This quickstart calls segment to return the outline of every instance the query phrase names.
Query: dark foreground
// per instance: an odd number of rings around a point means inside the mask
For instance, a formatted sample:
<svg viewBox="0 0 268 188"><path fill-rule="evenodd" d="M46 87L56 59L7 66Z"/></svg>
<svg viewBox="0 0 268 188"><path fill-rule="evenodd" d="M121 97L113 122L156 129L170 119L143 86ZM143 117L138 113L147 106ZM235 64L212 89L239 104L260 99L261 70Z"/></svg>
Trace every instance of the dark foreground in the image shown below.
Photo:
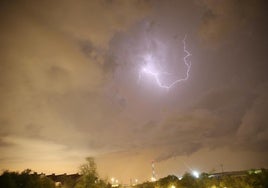
<svg viewBox="0 0 268 188"><path fill-rule="evenodd" d="M69 175L65 174L59 175L50 175L38 174L28 169L20 173L16 172L12 172L6 171L1 174L0 179L0 187L7 188L53 188L57 187L68 188L100 188L123 187L146 188L268 188L268 170L266 169L243 171L230 172L207 174L209 173L202 173L199 178L197 178L186 172L183 177L179 178L173 175L162 178L157 181L153 182L145 182L141 184L135 185L113 185L107 181L99 179L95 174L90 172L83 174L75 174Z"/></svg>

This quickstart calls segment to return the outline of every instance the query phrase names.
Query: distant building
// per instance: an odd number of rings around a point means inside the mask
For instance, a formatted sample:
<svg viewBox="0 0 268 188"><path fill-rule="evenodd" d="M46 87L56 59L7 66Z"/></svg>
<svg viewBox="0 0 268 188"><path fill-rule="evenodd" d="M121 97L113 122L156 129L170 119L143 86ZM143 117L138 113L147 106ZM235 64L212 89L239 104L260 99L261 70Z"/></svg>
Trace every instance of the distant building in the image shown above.
<svg viewBox="0 0 268 188"><path fill-rule="evenodd" d="M77 173L75 174L71 174L67 175L66 173L57 175L53 174L49 175L46 176L55 182L55 186L58 187L60 187L65 184L66 181L70 181L70 180L74 182L75 182L79 181L77 180L82 176Z"/></svg>
<svg viewBox="0 0 268 188"><path fill-rule="evenodd" d="M209 174L209 177L218 177L227 176L238 177L245 176L249 174L257 174L262 173L262 169L254 169L250 170L236 171L225 172L215 173Z"/></svg>

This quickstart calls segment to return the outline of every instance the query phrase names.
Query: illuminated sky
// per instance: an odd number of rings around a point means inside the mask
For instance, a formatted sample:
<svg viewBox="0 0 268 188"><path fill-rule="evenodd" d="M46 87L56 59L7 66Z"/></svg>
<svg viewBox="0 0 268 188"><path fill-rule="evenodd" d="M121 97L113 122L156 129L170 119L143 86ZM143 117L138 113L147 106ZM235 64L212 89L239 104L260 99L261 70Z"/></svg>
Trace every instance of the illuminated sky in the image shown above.
<svg viewBox="0 0 268 188"><path fill-rule="evenodd" d="M266 0L227 0L223 1L205 0L104 0L28 1L9 1L5 0L0 2L0 152L0 169L21 170L28 168L44 173L75 173L86 156L95 156L101 177L115 177L126 183L131 179L147 180L151 175L151 161L155 159L156 177L162 177L168 174L180 175L192 169L203 171L221 171L221 163L225 171L264 167L268 168L268 126L267 119L268 105L267 52L268 48L267 5ZM159 80L168 86L178 79L183 79L168 89L159 87Z"/></svg>

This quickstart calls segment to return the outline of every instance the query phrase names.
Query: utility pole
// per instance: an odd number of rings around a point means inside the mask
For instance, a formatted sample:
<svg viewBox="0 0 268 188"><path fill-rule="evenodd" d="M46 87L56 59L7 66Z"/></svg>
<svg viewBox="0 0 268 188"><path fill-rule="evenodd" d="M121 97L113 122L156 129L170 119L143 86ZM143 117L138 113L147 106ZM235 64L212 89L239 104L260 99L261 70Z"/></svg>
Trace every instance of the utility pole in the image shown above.
<svg viewBox="0 0 268 188"><path fill-rule="evenodd" d="M223 173L223 164L220 164L222 173Z"/></svg>

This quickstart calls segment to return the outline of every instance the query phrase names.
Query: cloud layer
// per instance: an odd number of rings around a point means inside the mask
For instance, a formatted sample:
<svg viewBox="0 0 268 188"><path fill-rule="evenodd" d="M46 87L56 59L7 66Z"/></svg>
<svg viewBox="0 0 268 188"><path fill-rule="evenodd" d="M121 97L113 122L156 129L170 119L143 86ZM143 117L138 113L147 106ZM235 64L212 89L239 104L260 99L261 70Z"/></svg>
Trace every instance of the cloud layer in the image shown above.
<svg viewBox="0 0 268 188"><path fill-rule="evenodd" d="M233 165L237 168L266 167L268 129L266 120L268 88L266 68L267 30L265 26L266 10L264 1L212 1L208 0L196 1L154 1L96 0L88 1L81 0L61 2L49 1L44 2L28 1L24 3L3 1L0 13L1 24L0 39L0 149L1 168L21 169L33 166L36 170L50 172L73 172L86 155L97 156L103 175L120 174L123 168L127 172L121 177L127 179L132 175L142 174L140 178L145 179L146 173L150 175L150 162L153 158L162 167L180 163L179 167L185 166L182 161L190 161L194 164L198 164L198 156L211 159L205 170L222 163ZM143 64L142 57L149 53L154 54L164 68L170 69L181 77L184 73L182 40L187 33L187 48L191 53L192 66L189 80L167 91L160 88L150 79L139 80L139 70ZM235 158L221 162L224 151ZM248 163L239 161L244 152L248 154L245 158ZM44 164L56 166L53 170L45 169ZM110 170L115 162L118 168L114 173ZM145 169L141 174L139 167ZM169 173L167 169L161 174ZM253 161L254 155L258 160Z"/></svg>

